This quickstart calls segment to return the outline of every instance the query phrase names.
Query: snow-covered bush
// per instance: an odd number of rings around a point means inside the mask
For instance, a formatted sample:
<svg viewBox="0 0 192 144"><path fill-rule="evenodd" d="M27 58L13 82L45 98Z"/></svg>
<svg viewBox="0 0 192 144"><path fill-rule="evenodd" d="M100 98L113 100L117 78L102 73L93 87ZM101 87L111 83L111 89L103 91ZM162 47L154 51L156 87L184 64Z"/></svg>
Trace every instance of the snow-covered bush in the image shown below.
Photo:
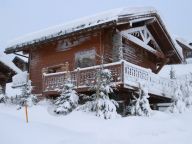
<svg viewBox="0 0 192 144"><path fill-rule="evenodd" d="M3 92L2 86L0 84L0 103L5 103L6 101L6 97L4 93Z"/></svg>
<svg viewBox="0 0 192 144"><path fill-rule="evenodd" d="M128 113L132 114L130 115L143 116L150 116L151 114L151 110L150 105L148 99L149 98L148 91L147 87L143 84L140 84L139 88L135 95L133 95L133 98L135 99L132 100L127 108Z"/></svg>
<svg viewBox="0 0 192 144"><path fill-rule="evenodd" d="M86 102L80 109L84 109L82 110L87 111L95 112L97 116L105 119L109 119L117 117L118 115L116 111L116 107L118 107L118 103L114 100L112 98L111 100L109 95L112 93L113 93L113 87L115 87L115 86L112 82L112 77L111 72L107 69L103 69L103 67L101 67L97 72L94 84L91 86L91 90L95 92L89 97L91 97L91 101Z"/></svg>
<svg viewBox="0 0 192 144"><path fill-rule="evenodd" d="M175 72L174 68L173 67L172 65L170 72L170 78L173 79L174 83L173 84L173 90L172 88L173 93L172 98L173 102L170 108L170 111L174 113L181 113L185 111L186 109L191 107L192 105L192 78L191 80L192 75L183 81L183 78L182 81L179 81L179 79L176 79Z"/></svg>
<svg viewBox="0 0 192 144"><path fill-rule="evenodd" d="M78 106L78 102L79 98L76 91L74 90L74 86L70 80L66 80L66 81L61 92L61 95L58 97L57 98L54 102L55 107L54 112L57 114L63 114L65 115L71 112Z"/></svg>
<svg viewBox="0 0 192 144"><path fill-rule="evenodd" d="M175 85L173 89L174 90L173 93L173 97L172 95L173 102L171 106L170 111L174 113L181 113L185 111L186 109L186 105L184 100L184 96L182 91L181 89L182 87L180 83L179 83L175 84Z"/></svg>

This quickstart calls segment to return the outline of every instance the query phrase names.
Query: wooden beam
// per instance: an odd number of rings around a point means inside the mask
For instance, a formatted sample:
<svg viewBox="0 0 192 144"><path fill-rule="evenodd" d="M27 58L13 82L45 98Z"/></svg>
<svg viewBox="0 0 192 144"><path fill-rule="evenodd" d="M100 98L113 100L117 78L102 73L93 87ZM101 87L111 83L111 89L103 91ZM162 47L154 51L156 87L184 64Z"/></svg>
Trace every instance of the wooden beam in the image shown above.
<svg viewBox="0 0 192 144"><path fill-rule="evenodd" d="M155 55L159 58L165 58L165 57L163 53L158 51L154 49L148 45L144 43L142 43L144 42L139 39L131 35L127 35L123 37L127 38L129 41L130 41L136 44L150 52Z"/></svg>
<svg viewBox="0 0 192 144"><path fill-rule="evenodd" d="M161 70L163 66L169 62L169 58L166 58L159 66L156 70L155 72L156 74Z"/></svg>
<svg viewBox="0 0 192 144"><path fill-rule="evenodd" d="M24 55L20 54L19 54L15 52L14 53L14 54L22 57L28 58L30 58Z"/></svg>
<svg viewBox="0 0 192 144"><path fill-rule="evenodd" d="M160 58L164 59L165 57L164 53L161 50L159 46L152 35L149 31L146 26L140 26L142 27L137 27L122 31L121 34L130 41L136 44L150 52L157 56L159 58ZM153 43L154 47L150 46L149 43L151 41Z"/></svg>

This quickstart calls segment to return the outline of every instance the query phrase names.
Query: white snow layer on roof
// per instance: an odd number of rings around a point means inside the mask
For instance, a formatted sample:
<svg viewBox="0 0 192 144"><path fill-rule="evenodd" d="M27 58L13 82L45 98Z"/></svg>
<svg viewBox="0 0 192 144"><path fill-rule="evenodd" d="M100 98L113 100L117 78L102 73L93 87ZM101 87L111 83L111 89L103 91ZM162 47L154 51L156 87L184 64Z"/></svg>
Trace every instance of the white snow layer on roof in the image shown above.
<svg viewBox="0 0 192 144"><path fill-rule="evenodd" d="M25 57L17 55L17 57L21 59L25 62L28 63L28 58L27 57L29 57L29 54L25 54L24 56L27 56ZM18 53L22 55L24 54L20 53Z"/></svg>
<svg viewBox="0 0 192 144"><path fill-rule="evenodd" d="M6 95L6 96L11 97L15 97L21 95L22 91L22 88L20 87L16 88L12 88L12 84L14 83L7 83L6 86L6 93L5 91Z"/></svg>
<svg viewBox="0 0 192 144"><path fill-rule="evenodd" d="M0 54L0 62L2 62L2 63L10 68L17 73L20 73L22 71L12 62L13 58L13 57L9 55L9 56L4 54Z"/></svg>
<svg viewBox="0 0 192 144"><path fill-rule="evenodd" d="M46 37L56 36L68 33L79 30L83 29L100 24L108 22L117 20L119 18L117 17L126 16L135 16L143 14L156 13L156 11L154 8L150 7L135 7L133 8L120 8L107 11L90 16L75 20L64 24L58 25L45 29L35 32L28 34L22 37L17 38L9 42L7 47L10 47L22 44L31 43L32 43L36 40L44 39Z"/></svg>
<svg viewBox="0 0 192 144"><path fill-rule="evenodd" d="M182 38L176 38L176 40L190 48L192 51L192 46L189 44L190 42Z"/></svg>
<svg viewBox="0 0 192 144"><path fill-rule="evenodd" d="M183 50L181 46L175 41L173 41L176 49L179 54L180 55L182 59L184 59L183 52Z"/></svg>

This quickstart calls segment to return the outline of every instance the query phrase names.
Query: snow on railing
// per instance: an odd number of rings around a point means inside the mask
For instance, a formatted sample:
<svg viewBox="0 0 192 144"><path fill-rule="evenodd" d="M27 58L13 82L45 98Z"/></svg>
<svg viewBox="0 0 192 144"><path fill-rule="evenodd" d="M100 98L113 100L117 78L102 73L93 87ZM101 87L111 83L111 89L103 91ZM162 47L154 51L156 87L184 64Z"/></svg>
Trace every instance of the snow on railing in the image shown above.
<svg viewBox="0 0 192 144"><path fill-rule="evenodd" d="M124 82L125 86L127 85L133 87L139 87L139 83L144 83L148 86L149 92L149 93L162 96L170 97L172 94L172 89L174 81L173 80L161 77L158 75L153 73L151 70L143 68L140 67L125 61L124 62Z"/></svg>

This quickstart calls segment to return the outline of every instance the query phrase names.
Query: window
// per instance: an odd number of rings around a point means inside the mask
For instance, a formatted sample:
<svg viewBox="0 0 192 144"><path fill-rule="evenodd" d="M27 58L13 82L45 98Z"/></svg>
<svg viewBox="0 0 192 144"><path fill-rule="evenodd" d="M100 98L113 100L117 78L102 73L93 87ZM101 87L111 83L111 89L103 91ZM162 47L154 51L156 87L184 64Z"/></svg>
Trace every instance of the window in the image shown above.
<svg viewBox="0 0 192 144"><path fill-rule="evenodd" d="M68 65L69 67L68 63L64 64L60 64L52 66L45 68L42 69L42 72L45 73L54 73L66 71L68 70Z"/></svg>
<svg viewBox="0 0 192 144"><path fill-rule="evenodd" d="M81 51L76 53L75 56L75 64L76 68L79 67L81 68L93 66L95 65L95 49L90 49L92 50Z"/></svg>
<svg viewBox="0 0 192 144"><path fill-rule="evenodd" d="M186 55L187 59L188 58L192 57L192 51L188 51Z"/></svg>

